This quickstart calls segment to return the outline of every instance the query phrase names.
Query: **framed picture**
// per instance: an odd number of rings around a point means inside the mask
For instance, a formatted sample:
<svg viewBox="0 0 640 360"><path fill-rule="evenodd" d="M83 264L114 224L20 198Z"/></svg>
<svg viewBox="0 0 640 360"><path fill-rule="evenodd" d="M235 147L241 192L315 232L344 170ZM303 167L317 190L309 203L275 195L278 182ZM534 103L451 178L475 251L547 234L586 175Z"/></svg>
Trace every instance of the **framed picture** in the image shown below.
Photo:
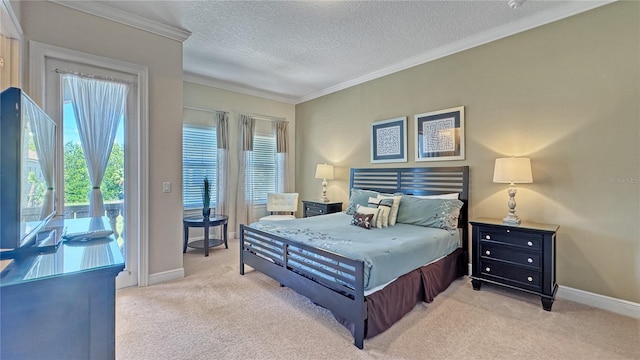
<svg viewBox="0 0 640 360"><path fill-rule="evenodd" d="M464 135L464 106L458 107L415 115L416 131L415 129L416 141L416 156L415 161L434 161L457 160L464 160L465 156Z"/></svg>
<svg viewBox="0 0 640 360"><path fill-rule="evenodd" d="M398 162L407 162L407 133L406 129L407 121L407 117L400 117L392 119L379 121L373 123L371 129L371 163Z"/></svg>

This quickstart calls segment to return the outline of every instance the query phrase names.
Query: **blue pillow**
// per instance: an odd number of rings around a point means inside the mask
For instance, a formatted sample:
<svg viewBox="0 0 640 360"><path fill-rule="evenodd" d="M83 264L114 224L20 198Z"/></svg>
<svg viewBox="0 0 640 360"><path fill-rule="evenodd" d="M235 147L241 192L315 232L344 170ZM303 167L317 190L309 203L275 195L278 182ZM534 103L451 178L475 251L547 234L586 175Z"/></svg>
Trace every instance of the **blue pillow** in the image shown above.
<svg viewBox="0 0 640 360"><path fill-rule="evenodd" d="M459 213L464 203L457 199L421 199L413 196L403 195L398 210L397 222L402 223L427 227L438 228L452 231L457 229Z"/></svg>
<svg viewBox="0 0 640 360"><path fill-rule="evenodd" d="M351 215L355 214L357 206L358 205L364 206L368 206L368 201L369 197L376 197L379 193L374 191L357 189L351 189L349 204L346 210L346 215Z"/></svg>

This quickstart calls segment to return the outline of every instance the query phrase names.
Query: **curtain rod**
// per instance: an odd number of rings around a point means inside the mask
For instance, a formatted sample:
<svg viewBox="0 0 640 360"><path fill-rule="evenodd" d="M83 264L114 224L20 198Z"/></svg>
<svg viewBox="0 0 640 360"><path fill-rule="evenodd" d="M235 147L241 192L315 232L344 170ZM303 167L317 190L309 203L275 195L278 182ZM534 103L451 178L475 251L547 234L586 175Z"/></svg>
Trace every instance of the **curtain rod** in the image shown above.
<svg viewBox="0 0 640 360"><path fill-rule="evenodd" d="M184 108L201 111L215 113L219 111L224 113L228 114L228 112L224 111L207 108L200 107L196 106L188 105L183 104L183 108Z"/></svg>
<svg viewBox="0 0 640 360"><path fill-rule="evenodd" d="M272 121L280 121L289 122L286 118L278 117L263 115L247 113L241 113L241 112L238 114L242 114L250 116L259 120Z"/></svg>
<svg viewBox="0 0 640 360"><path fill-rule="evenodd" d="M264 115L245 113L239 112L239 114L242 114L250 116L260 120L271 121L282 121L287 122L289 121L284 118L276 117ZM183 108L184 108L201 111L206 112L216 113L216 112L220 111L227 114L230 112L207 108L190 105L183 104Z"/></svg>
<svg viewBox="0 0 640 360"><path fill-rule="evenodd" d="M70 71L62 69L55 69L54 71L59 74L65 75L66 74L73 75L81 77L108 81L128 84L130 85L135 83L135 82L123 79L116 78L104 76L89 74L78 72Z"/></svg>

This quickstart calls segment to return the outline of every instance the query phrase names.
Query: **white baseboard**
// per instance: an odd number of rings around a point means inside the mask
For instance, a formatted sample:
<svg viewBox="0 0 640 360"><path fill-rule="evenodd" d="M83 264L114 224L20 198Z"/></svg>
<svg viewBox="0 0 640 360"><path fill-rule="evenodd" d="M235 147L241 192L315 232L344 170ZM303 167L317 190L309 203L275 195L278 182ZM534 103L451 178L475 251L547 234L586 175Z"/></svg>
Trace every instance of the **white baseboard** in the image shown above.
<svg viewBox="0 0 640 360"><path fill-rule="evenodd" d="M168 281L184 278L185 275L184 268L175 269L149 275L148 280L148 285L153 285Z"/></svg>
<svg viewBox="0 0 640 360"><path fill-rule="evenodd" d="M560 285L556 296L559 298L583 304L622 315L640 319L640 304L625 300L615 298L568 287Z"/></svg>
<svg viewBox="0 0 640 360"><path fill-rule="evenodd" d="M640 304L629 301L589 292L565 286L560 285L557 292L556 297L562 299L567 300L586 305L603 310L638 319L640 319ZM468 275L472 274L472 264L468 264Z"/></svg>

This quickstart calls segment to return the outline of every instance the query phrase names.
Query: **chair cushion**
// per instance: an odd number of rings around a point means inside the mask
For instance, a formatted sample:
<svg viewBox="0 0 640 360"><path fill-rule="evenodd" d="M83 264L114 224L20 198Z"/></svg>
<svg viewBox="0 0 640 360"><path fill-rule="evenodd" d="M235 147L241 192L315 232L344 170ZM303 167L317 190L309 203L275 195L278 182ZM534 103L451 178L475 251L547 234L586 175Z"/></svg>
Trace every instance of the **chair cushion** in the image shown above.
<svg viewBox="0 0 640 360"><path fill-rule="evenodd" d="M286 220L295 219L295 216L293 215L269 215L259 219L259 221L273 221Z"/></svg>

